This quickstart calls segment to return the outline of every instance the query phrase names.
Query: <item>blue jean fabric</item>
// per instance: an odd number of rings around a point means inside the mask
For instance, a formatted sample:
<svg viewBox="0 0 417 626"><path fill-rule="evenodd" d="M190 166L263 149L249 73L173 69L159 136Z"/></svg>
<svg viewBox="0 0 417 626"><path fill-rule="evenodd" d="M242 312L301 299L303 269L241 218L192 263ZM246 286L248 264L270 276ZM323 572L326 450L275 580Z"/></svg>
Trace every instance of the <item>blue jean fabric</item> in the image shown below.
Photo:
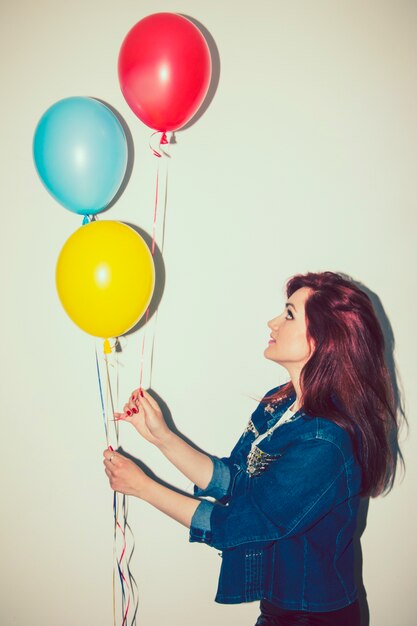
<svg viewBox="0 0 417 626"><path fill-rule="evenodd" d="M353 536L355 531L361 480L360 467L354 456L351 439L347 432L328 419L307 416L301 410L259 443L258 464L249 469L247 458L256 436L268 430L294 401L294 397L289 397L274 407L261 402L251 417L248 425L229 457L220 459L213 457L213 476L206 490L195 489L195 495L215 498L217 502L202 500L191 521L190 540L205 543L222 551L222 561L216 601L223 603L237 603L265 599L284 609L316 612L337 610L355 601L357 596L353 575Z"/></svg>

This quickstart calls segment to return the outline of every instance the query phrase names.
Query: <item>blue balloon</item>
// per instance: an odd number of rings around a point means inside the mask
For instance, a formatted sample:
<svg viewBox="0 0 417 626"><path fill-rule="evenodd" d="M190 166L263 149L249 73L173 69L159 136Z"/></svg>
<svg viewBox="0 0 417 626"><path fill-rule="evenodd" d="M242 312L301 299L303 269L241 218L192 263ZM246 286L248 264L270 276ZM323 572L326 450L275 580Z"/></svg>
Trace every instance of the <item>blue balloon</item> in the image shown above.
<svg viewBox="0 0 417 626"><path fill-rule="evenodd" d="M39 175L46 188L53 197L66 208L75 213L85 215L93 215L105 209L117 192L125 175L128 157L127 141L122 125L109 108L97 100L86 97L71 97L59 101L50 107L40 119L34 135L33 152L35 164Z"/></svg>

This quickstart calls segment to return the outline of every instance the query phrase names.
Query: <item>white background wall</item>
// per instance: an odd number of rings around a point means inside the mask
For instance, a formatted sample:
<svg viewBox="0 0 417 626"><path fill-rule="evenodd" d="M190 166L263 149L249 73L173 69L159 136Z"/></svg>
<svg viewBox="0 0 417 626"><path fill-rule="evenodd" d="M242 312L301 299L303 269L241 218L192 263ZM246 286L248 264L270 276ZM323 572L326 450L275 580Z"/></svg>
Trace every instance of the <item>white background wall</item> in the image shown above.
<svg viewBox="0 0 417 626"><path fill-rule="evenodd" d="M371 502L362 547L372 626L416 625L416 541L415 338L417 95L416 70L417 6L414 0L262 1L252 3L193 0L149 2L18 0L1 3L1 258L2 511L1 516L1 623L5 626L111 626L112 497L102 469L101 456L105 443L94 362L94 341L73 325L61 308L54 287L55 260L65 240L80 224L80 218L60 207L43 189L32 164L31 145L36 122L51 104L70 95L94 96L112 104L125 119L135 140L135 164L130 183L117 204L103 217L129 221L151 232L156 162L148 147L149 130L131 113L119 90L116 69L118 52L125 34L141 17L163 10L188 14L201 22L215 39L221 61L220 83L210 107L195 125L178 134L170 165L165 254L166 284L157 324L153 387L168 403L178 428L207 450L220 455L228 453L255 406L252 399L284 379L284 373L261 356L267 340L266 320L281 310L283 282L293 273L329 269L348 273L379 295L397 340L395 355L405 392L410 431L402 435L408 474L388 497ZM140 502L131 501L129 518L137 539L132 565L140 590L139 625L252 625L258 612L257 605L224 606L213 603L220 560L215 550L188 542L187 530ZM189 484L126 425L121 425L122 446L151 466L161 477L187 490ZM130 335L121 358L121 398L138 384L140 334Z"/></svg>

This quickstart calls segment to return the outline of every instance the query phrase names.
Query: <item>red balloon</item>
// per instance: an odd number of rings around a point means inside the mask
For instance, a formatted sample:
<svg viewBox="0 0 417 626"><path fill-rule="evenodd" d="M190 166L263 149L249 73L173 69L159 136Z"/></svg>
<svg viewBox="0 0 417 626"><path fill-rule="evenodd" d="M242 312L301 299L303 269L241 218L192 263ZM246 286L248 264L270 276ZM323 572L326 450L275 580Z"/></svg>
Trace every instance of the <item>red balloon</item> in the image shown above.
<svg viewBox="0 0 417 626"><path fill-rule="evenodd" d="M211 76L211 58L207 43L200 31L191 21L179 15L171 13L158 13L146 17L138 22L129 32L122 43L118 63L118 71L121 90L131 109L145 124L159 131L171 131L179 129L187 123L197 111L206 96Z"/></svg>

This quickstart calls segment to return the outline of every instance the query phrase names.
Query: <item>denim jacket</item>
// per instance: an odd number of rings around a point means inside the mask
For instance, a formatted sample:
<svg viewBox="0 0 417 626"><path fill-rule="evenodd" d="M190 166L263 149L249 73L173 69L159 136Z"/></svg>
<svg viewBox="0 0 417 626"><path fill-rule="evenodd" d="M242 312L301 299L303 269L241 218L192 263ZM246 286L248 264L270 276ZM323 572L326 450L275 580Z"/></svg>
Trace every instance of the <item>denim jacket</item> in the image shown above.
<svg viewBox="0 0 417 626"><path fill-rule="evenodd" d="M354 581L354 551L352 539L355 531L361 479L360 467L354 456L350 437L346 431L328 419L307 416L301 410L261 441L250 454L252 444L257 436L270 429L294 401L294 397L289 397L272 406L262 401L252 415L248 425L229 457L220 459L212 457L214 467L212 479L205 490L194 487L195 495L215 498L217 502L203 500L194 513L190 529L190 541L203 542L222 551L222 563L216 601L222 603L236 603L267 599L284 609L317 612L337 610L353 602L358 597Z"/></svg>

